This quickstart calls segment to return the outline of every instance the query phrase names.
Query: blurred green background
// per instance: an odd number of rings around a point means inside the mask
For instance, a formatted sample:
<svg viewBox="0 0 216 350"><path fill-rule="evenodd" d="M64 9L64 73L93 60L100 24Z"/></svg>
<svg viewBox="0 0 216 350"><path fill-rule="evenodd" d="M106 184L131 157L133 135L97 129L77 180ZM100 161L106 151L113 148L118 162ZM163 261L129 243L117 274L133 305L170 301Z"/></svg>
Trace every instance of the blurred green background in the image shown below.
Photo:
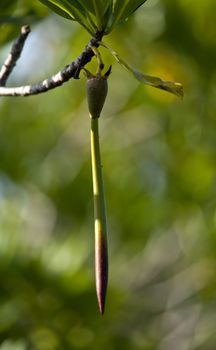
<svg viewBox="0 0 216 350"><path fill-rule="evenodd" d="M85 78L70 81L62 87L41 95L25 98L0 98L0 350L106 349L113 350L216 350L216 99L216 0L148 0L124 26L118 28L104 40L127 61L144 73L184 83L185 97L183 101L166 93L140 84L115 62L108 52L102 50L106 66L113 65L113 71L109 81L109 93L101 121L101 143L109 228L110 277L105 316L99 316L95 293L94 269L93 210L89 134L89 122L85 97ZM78 25L52 14L38 1L0 1L1 46L0 63L4 62L13 40L17 36L21 24L30 24L32 29L21 58L7 86L20 85L38 81L55 73L78 56L90 38ZM89 67L94 70L93 62Z"/></svg>

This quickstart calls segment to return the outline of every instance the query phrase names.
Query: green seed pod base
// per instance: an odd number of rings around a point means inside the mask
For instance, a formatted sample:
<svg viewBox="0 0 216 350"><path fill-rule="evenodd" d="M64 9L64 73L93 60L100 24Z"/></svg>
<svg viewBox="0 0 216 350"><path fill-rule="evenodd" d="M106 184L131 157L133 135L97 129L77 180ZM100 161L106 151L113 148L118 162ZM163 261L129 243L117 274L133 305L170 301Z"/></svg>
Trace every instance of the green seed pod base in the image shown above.
<svg viewBox="0 0 216 350"><path fill-rule="evenodd" d="M89 112L92 119L99 118L100 115L107 95L108 90L108 86L107 79L100 76L95 76L97 77L92 77L87 80L87 86L86 84L87 93L87 97Z"/></svg>

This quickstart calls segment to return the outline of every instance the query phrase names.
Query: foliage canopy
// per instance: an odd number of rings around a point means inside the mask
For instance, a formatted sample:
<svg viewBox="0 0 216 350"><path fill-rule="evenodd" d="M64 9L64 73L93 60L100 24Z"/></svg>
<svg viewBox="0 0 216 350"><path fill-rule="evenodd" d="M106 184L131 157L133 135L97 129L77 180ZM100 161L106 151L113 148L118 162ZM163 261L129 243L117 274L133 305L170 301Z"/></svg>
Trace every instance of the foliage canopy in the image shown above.
<svg viewBox="0 0 216 350"><path fill-rule="evenodd" d="M124 21L139 7L147 1L145 0L82 0L39 0L60 15L68 19L77 21L79 23L93 36L97 31L104 32L104 34L108 34L115 26Z"/></svg>

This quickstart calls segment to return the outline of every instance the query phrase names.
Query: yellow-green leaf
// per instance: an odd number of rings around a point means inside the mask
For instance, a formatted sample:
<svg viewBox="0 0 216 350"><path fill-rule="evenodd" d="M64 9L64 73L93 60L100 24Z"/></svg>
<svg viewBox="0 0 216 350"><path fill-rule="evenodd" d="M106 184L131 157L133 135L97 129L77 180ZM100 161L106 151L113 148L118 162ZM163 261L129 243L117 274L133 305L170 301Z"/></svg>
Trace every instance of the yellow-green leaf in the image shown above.
<svg viewBox="0 0 216 350"><path fill-rule="evenodd" d="M183 97L184 93L182 84L175 82L163 80L161 78L148 75L142 73L137 70L130 65L121 58L112 48L108 47L105 43L101 43L104 47L108 49L117 61L120 64L124 67L131 73L132 73L135 78L141 82L147 85L149 85L155 88L161 89L173 94L179 97Z"/></svg>

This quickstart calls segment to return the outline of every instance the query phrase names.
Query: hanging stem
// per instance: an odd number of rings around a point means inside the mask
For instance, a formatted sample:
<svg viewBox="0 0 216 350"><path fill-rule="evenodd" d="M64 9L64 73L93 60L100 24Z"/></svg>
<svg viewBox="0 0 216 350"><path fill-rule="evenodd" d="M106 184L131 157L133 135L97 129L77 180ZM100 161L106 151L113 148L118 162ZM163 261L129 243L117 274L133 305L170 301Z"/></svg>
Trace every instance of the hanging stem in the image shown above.
<svg viewBox="0 0 216 350"><path fill-rule="evenodd" d="M103 178L101 161L100 150L99 138L98 121L99 117L95 118L91 118L91 132L90 130L91 148L92 174L93 180L94 208L94 216L95 238L95 265L96 285L96 289L99 307L101 314L104 313L106 293L108 280L108 255L107 232L106 212L105 205L105 200Z"/></svg>

